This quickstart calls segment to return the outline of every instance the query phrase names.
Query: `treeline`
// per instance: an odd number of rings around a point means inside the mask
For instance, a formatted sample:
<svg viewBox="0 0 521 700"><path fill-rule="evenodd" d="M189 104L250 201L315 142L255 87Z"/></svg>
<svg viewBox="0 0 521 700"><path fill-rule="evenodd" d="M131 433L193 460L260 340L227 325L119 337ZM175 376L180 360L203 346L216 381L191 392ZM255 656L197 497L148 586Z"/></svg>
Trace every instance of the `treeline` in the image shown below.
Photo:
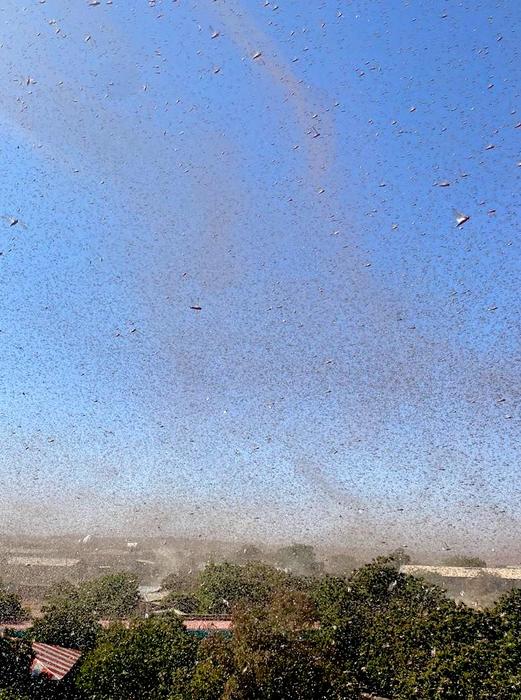
<svg viewBox="0 0 521 700"><path fill-rule="evenodd" d="M27 700L31 698L67 698L79 700L355 700L367 692L399 700L414 698L485 700L521 699L521 590L510 590L491 608L477 611L448 598L442 588L399 572L399 556L380 558L342 578L328 575L301 576L258 562L209 564L200 574L171 575L164 582L170 591L170 603L189 604L199 613L232 615L233 629L230 634L216 633L201 639L187 631L177 613L167 610L144 619L140 608L136 581L124 574L107 577L78 586L64 585L49 592L43 615L24 640L0 639L0 700ZM30 639L83 649L83 658L71 674L61 683L29 678ZM97 621L101 618L122 618L128 619L128 626L115 622L104 630Z"/></svg>

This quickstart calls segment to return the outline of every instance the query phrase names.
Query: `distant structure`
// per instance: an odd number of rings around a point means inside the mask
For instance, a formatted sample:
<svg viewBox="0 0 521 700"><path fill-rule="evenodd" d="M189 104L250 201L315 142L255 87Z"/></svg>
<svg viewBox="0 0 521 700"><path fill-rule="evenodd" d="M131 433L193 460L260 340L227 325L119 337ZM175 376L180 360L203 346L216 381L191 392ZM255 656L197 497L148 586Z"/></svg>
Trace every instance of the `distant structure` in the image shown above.
<svg viewBox="0 0 521 700"><path fill-rule="evenodd" d="M145 585L140 585L138 589L140 595L142 599L145 603L158 603L162 601L171 593L167 590L163 590L161 586Z"/></svg>
<svg viewBox="0 0 521 700"><path fill-rule="evenodd" d="M232 629L232 623L231 619L212 619L196 618L194 619L184 619L183 622L184 627L190 632L198 636L206 636L212 632L230 633Z"/></svg>
<svg viewBox="0 0 521 700"><path fill-rule="evenodd" d="M66 578L72 581L78 580L84 572L84 567L81 560L72 556L71 557L55 556L55 552L47 557L45 552L28 554L20 553L7 553L1 564L3 580L11 585L15 585L19 593L32 599L33 595L39 595L49 586Z"/></svg>
<svg viewBox="0 0 521 700"><path fill-rule="evenodd" d="M33 626L33 621L26 621L17 623L0 621L0 637L23 637L25 633L29 629Z"/></svg>
<svg viewBox="0 0 521 700"><path fill-rule="evenodd" d="M31 556L10 556L7 561L7 566L23 566L27 567L31 566L36 567L53 567L68 568L76 566L80 563L80 559L70 558L47 557Z"/></svg>
<svg viewBox="0 0 521 700"><path fill-rule="evenodd" d="M521 567L486 567L482 568L474 567L441 566L429 565L403 565L399 568L401 573L419 576L433 574L448 578L477 578L486 575L508 580L521 580Z"/></svg>

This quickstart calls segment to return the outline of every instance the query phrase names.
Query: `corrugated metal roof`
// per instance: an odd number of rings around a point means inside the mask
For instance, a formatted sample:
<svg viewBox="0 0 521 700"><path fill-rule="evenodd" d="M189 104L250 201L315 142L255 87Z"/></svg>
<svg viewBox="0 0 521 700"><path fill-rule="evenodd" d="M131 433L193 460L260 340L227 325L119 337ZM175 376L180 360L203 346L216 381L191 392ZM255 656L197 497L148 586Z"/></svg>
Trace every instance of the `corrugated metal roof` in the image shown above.
<svg viewBox="0 0 521 700"><path fill-rule="evenodd" d="M61 680L73 667L77 662L81 656L81 652L77 650L65 648L60 646L35 642L31 645L35 656L31 666L31 673L34 675L44 675L54 680Z"/></svg>

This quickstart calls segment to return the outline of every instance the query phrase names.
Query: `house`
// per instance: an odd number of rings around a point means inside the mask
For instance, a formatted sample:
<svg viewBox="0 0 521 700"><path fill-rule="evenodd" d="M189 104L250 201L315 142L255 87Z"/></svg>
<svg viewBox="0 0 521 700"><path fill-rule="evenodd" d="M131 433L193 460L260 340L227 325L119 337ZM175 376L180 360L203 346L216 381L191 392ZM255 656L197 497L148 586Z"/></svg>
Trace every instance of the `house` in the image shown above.
<svg viewBox="0 0 521 700"><path fill-rule="evenodd" d="M19 623L11 622L0 622L0 637L23 637L26 632L34 625L32 621L17 622Z"/></svg>
<svg viewBox="0 0 521 700"><path fill-rule="evenodd" d="M33 642L32 647L34 658L31 665L31 675L36 676L42 675L52 680L58 681L63 679L71 670L78 661L81 656L80 650L70 649L55 645L50 645L37 642Z"/></svg>
<svg viewBox="0 0 521 700"><path fill-rule="evenodd" d="M209 634L213 632L219 632L230 633L232 628L232 623L231 619L192 618L194 619L183 619L183 625L188 631L197 635L207 636Z"/></svg>

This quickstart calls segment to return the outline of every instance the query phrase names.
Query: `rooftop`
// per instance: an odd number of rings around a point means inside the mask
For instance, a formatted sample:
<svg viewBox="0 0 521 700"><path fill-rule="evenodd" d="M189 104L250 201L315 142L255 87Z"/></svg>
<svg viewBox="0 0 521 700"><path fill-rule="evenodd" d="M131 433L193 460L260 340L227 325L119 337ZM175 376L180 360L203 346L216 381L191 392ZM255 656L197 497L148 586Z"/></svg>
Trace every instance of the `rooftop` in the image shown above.
<svg viewBox="0 0 521 700"><path fill-rule="evenodd" d="M220 620L200 619L184 619L183 624L188 631L197 632L227 631L231 630L232 626L232 622L230 619L226 620L222 619Z"/></svg>
<svg viewBox="0 0 521 700"><path fill-rule="evenodd" d="M54 680L61 680L72 668L77 662L81 656L81 652L74 649L70 649L55 645L51 645L35 642L32 645L34 657L31 667L31 673L34 675L44 675Z"/></svg>

